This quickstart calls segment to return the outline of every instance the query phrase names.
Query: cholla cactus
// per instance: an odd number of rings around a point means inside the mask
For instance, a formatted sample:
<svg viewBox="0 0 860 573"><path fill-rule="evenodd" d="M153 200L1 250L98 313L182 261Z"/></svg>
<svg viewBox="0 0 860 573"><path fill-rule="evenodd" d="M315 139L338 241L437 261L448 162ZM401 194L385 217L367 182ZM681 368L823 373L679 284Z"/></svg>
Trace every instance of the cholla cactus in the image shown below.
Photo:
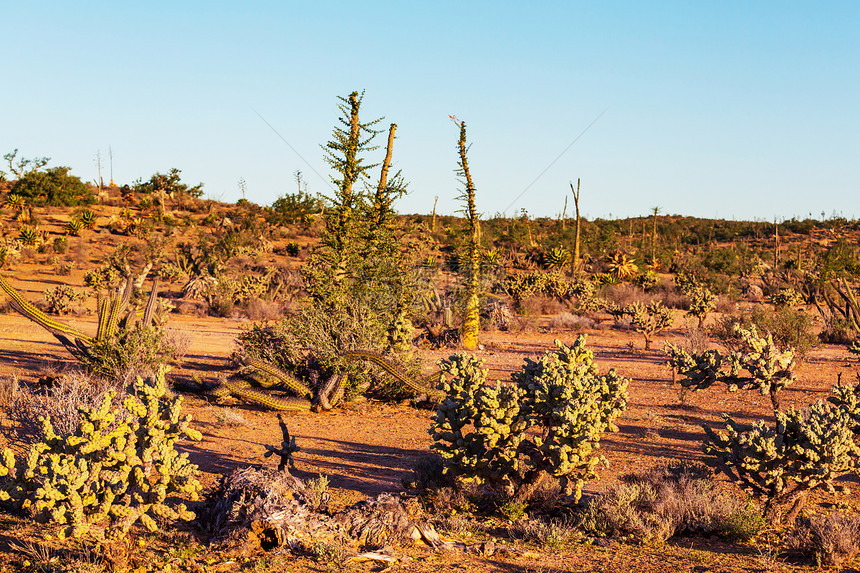
<svg viewBox="0 0 860 573"><path fill-rule="evenodd" d="M291 456L296 452L301 450L296 443L295 436L291 436L281 414L277 415L283 439L281 445L278 447L270 445L263 445L267 449L263 456L267 458L276 454L280 459L278 467L278 471L282 471L287 470L294 465L294 461Z"/></svg>
<svg viewBox="0 0 860 573"><path fill-rule="evenodd" d="M658 282L657 278L654 272L649 270L647 272L636 275L632 280L633 284L648 292L652 290L657 286Z"/></svg>
<svg viewBox="0 0 860 573"><path fill-rule="evenodd" d="M689 298L690 302L689 312L698 319L700 328L702 327L707 316L711 312L716 308L716 297L705 285L695 284L684 290L684 294Z"/></svg>
<svg viewBox="0 0 860 573"><path fill-rule="evenodd" d="M790 523L802 507L808 492L821 487L835 493L833 479L857 469L860 447L855 443L852 428L856 427L856 422L848 408L818 400L808 410L797 411L792 408L785 412L776 411L776 427L771 427L760 421L751 426L743 426L724 414L726 432L716 432L705 426L707 437L703 445L704 452L713 458L712 462L718 471L724 473L749 493L760 498L763 502L766 517L771 524ZM853 408L856 416L856 400Z"/></svg>
<svg viewBox="0 0 860 573"><path fill-rule="evenodd" d="M578 499L585 482L597 478L596 467L606 459L596 454L602 431L617 431L613 421L626 409L628 381L612 371L605 375L599 375L591 351L585 348L585 336L580 336L571 348L556 341L557 350L548 352L538 361L528 360L521 371L512 374L513 384L486 384L487 371L481 369L482 361L461 353L439 363L443 373L438 386L447 395L437 408L431 433L435 442L433 447L446 462L446 472L453 472L462 479L501 487L519 501L527 501L549 475L558 478L563 488Z"/></svg>
<svg viewBox="0 0 860 573"><path fill-rule="evenodd" d="M659 301L653 301L647 305L637 302L632 303L621 309L621 314L630 318L631 324L637 331L643 335L645 342L645 350L649 350L653 335L658 333L671 326L673 318L673 311L665 306Z"/></svg>
<svg viewBox="0 0 860 573"><path fill-rule="evenodd" d="M44 441L33 445L23 467L19 468L10 449L3 450L3 465L0 469L0 500L11 501L17 509L29 511L38 521L62 524L61 537L98 533L102 522L109 521L103 535L108 539L122 538L138 520L149 530L157 530L155 518L191 520L196 516L182 503L173 508L166 503L167 495L186 494L194 501L202 486L197 479L198 467L188 461L188 454L179 454L174 447L182 437L200 441L202 434L190 427L190 416L180 417L182 397L165 399L165 369L150 378L137 378L123 402L124 416L111 406L115 392L109 392L98 407L80 410L80 425L73 435L58 437L48 417L42 417Z"/></svg>
<svg viewBox="0 0 860 573"><path fill-rule="evenodd" d="M774 410L778 410L779 406L778 393L795 379L793 368L794 351L790 349L782 350L776 346L771 335L761 337L754 326L747 330L735 325L735 331L741 338L740 348L725 356L717 350L709 350L701 354L694 355L670 343L666 343L665 352L670 356L669 365L683 377L680 381L681 386L695 390L703 390L718 381L726 384L730 393L742 389L757 389L763 395L770 396ZM740 373L745 370L749 374L745 376Z"/></svg>
<svg viewBox="0 0 860 573"><path fill-rule="evenodd" d="M790 306L796 306L803 303L803 296L794 289L792 288L784 288L769 297L769 301L774 305L779 307Z"/></svg>

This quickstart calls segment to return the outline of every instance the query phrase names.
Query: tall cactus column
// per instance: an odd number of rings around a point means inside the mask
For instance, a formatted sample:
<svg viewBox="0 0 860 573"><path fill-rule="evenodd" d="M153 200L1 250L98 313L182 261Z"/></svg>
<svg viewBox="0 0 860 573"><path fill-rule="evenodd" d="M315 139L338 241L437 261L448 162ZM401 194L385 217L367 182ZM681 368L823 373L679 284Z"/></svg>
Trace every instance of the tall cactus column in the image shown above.
<svg viewBox="0 0 860 573"><path fill-rule="evenodd" d="M458 174L463 177L465 186L464 191L460 198L466 202L465 212L469 226L470 235L467 245L466 277L465 312L461 332L461 339L463 347L468 350L476 350L478 343L479 321L479 261L480 225L475 205L475 187L468 166L466 140L466 129L465 122L458 122L460 129L460 133L458 145L460 158Z"/></svg>

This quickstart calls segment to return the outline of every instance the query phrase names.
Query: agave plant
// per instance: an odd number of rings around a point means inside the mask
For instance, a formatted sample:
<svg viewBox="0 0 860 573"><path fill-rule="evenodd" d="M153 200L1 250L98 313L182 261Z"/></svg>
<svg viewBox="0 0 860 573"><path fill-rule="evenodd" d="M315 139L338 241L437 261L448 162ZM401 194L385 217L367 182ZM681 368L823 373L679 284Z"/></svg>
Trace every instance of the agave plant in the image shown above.
<svg viewBox="0 0 860 573"><path fill-rule="evenodd" d="M26 202L24 198L17 194L13 193L9 195L4 203L4 207L18 211L22 211L26 207Z"/></svg>
<svg viewBox="0 0 860 573"><path fill-rule="evenodd" d="M19 232L18 239L22 245L27 246L34 246L38 244L40 237L39 233L31 227L27 226L23 226Z"/></svg>
<svg viewBox="0 0 860 573"><path fill-rule="evenodd" d="M483 263L490 265L499 265L501 262L501 255L497 249L485 249L481 254L481 259Z"/></svg>
<svg viewBox="0 0 860 573"><path fill-rule="evenodd" d="M549 269L557 269L565 267L571 262L572 255L565 247L553 247L547 252L543 256L545 266Z"/></svg>
<svg viewBox="0 0 860 573"><path fill-rule="evenodd" d="M421 261L422 268L427 269L434 269L438 263L435 257L429 255Z"/></svg>
<svg viewBox="0 0 860 573"><path fill-rule="evenodd" d="M619 252L607 256L607 260L609 273L613 275L620 280L624 280L635 276L638 272L638 266L624 253Z"/></svg>
<svg viewBox="0 0 860 573"><path fill-rule="evenodd" d="M81 221L77 220L71 220L66 224L65 229L66 233L71 236L79 236L81 231L84 229L84 225Z"/></svg>
<svg viewBox="0 0 860 573"><path fill-rule="evenodd" d="M94 212L88 209L83 210L78 217L78 221L82 224L84 228L89 229L93 229L96 225L97 218Z"/></svg>

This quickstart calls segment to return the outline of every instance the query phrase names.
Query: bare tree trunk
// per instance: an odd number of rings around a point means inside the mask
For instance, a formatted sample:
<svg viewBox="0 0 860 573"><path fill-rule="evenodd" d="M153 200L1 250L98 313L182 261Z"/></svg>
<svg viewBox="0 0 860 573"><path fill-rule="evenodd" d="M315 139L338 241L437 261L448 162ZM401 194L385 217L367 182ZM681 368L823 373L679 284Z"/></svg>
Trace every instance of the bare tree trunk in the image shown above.
<svg viewBox="0 0 860 573"><path fill-rule="evenodd" d="M571 190L574 197L576 222L574 247L573 268L575 274L579 273L581 267L580 254L580 240L581 224L579 204L580 190L580 180L578 177L576 189L575 190L571 182L570 184Z"/></svg>
<svg viewBox="0 0 860 573"><path fill-rule="evenodd" d="M395 133L397 125L393 123L390 126L385 158L382 167L373 206L373 218L376 226L380 226L384 224L387 210L387 178L392 156Z"/></svg>

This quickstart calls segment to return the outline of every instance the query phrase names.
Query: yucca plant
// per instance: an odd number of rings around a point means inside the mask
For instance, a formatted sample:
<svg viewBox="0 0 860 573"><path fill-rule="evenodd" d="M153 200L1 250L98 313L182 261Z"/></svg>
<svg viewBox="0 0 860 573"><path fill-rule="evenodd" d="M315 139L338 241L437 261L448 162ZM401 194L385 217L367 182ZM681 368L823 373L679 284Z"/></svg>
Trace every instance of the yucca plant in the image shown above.
<svg viewBox="0 0 860 573"><path fill-rule="evenodd" d="M35 246L38 244L40 237L39 233L31 227L27 226L23 226L20 230L18 235L18 239L23 246Z"/></svg>
<svg viewBox="0 0 860 573"><path fill-rule="evenodd" d="M498 265L502 262L501 256L498 250L494 248L483 250L481 254L481 260L484 264L491 265Z"/></svg>
<svg viewBox="0 0 860 573"><path fill-rule="evenodd" d="M84 225L81 221L77 220L70 220L65 226L65 230L68 235L73 236L79 236L80 232L84 229Z"/></svg>

